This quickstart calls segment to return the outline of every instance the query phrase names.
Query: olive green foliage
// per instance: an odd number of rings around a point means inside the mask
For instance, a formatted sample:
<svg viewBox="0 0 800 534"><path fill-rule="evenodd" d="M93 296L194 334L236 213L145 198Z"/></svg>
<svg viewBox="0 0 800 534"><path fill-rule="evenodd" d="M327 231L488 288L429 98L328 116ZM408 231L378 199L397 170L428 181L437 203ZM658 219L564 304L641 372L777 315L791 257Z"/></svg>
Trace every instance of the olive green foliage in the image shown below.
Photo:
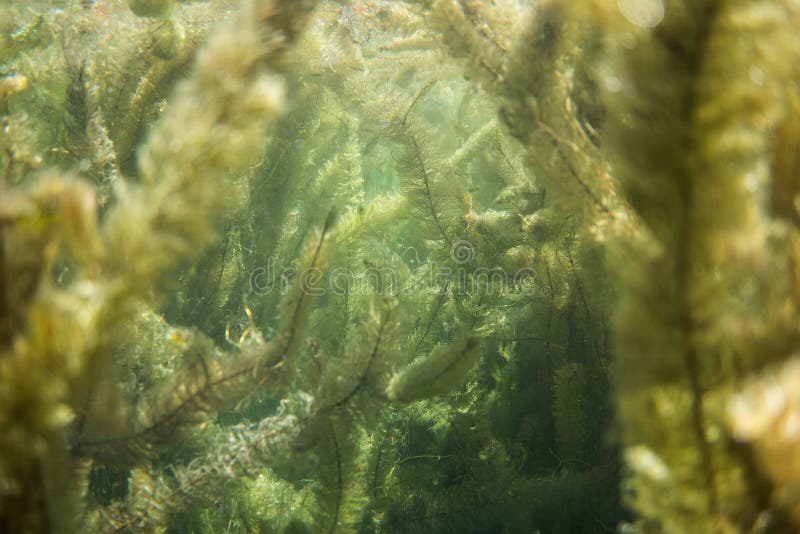
<svg viewBox="0 0 800 534"><path fill-rule="evenodd" d="M529 510L537 481L560 474L562 495L597 493L617 476L614 458L601 442L607 411L594 424L557 422L561 403L606 391L603 306L588 301L577 265L579 224L545 208L546 195L534 178L522 147L506 134L487 93L463 78L463 67L432 45L436 38L417 6L400 3L308 6L245 2L242 16L225 3L135 2L72 3L59 9L3 9L9 47L4 62L3 239L3 418L2 527L12 530L89 529L99 531L462 531L467 528L574 528L591 520L549 515L553 503ZM600 384L558 385L555 370L591 359ZM612 492L590 514L612 524L619 511ZM581 436L564 459L555 425Z"/></svg>
<svg viewBox="0 0 800 534"><path fill-rule="evenodd" d="M798 7L791 2L722 0L671 2L516 0L325 1L231 0L99 0L0 6L0 532L610 532L783 532L800 524L796 454L798 255L797 203L800 102L796 85Z"/></svg>
<svg viewBox="0 0 800 534"><path fill-rule="evenodd" d="M733 393L742 388L743 379L771 362L789 357L796 349L796 321L782 314L795 315L795 281L796 229L792 218L765 200L777 191L796 199L796 168L789 172L781 162L796 157L798 147L781 124L795 123L797 38L798 7L788 2L713 2L674 2L663 13L655 9L617 13L612 3L596 2L580 16L607 26L607 60L599 78L614 90L605 92L607 110L618 118L607 127L609 147L616 153L615 175L641 222L641 230L615 252L621 295L616 314L616 395L629 473L625 486L631 506L640 514L639 527L646 531L786 531L787 511L796 514L796 501L776 498L787 490L779 484L796 476L796 471L764 485L762 467L754 465L736 429L763 417L756 408L730 417ZM612 34L625 26L630 43ZM650 20L659 20L657 29L647 29Z"/></svg>

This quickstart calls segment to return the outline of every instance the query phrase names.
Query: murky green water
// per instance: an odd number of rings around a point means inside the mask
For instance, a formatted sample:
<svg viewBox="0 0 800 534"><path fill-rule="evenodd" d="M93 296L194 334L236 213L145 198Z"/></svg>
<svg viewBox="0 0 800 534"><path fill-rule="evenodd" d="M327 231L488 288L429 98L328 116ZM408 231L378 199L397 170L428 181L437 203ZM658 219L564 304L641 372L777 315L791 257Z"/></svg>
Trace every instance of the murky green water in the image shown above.
<svg viewBox="0 0 800 534"><path fill-rule="evenodd" d="M577 4L545 0L291 1L76 0L69 2L0 2L0 532L522 533L788 532L798 524L797 372L791 355L797 346L798 183L800 7L787 1L590 1Z"/></svg>

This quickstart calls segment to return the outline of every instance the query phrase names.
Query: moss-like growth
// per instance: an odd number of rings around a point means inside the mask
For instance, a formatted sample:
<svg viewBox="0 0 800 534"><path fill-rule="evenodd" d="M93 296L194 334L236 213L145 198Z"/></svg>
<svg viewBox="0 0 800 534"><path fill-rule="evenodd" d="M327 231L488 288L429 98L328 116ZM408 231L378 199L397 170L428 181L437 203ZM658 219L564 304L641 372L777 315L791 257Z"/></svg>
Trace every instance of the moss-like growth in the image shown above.
<svg viewBox="0 0 800 534"><path fill-rule="evenodd" d="M129 0L129 6L132 12L141 17L160 17L168 13L173 4L173 0Z"/></svg>
<svg viewBox="0 0 800 534"><path fill-rule="evenodd" d="M0 531L195 532L777 532L797 529L798 521L795 414L800 297L798 189L798 9L780 0L625 1L433 0L387 2L246 0L66 2L0 3L0 491Z"/></svg>

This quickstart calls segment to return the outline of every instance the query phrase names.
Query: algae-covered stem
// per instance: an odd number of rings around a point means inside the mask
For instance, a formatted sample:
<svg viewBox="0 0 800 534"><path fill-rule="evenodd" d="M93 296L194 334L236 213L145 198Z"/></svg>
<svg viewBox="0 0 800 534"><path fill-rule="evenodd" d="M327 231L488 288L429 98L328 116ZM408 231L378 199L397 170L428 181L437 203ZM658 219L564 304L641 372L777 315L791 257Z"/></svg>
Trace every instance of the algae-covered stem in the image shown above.
<svg viewBox="0 0 800 534"><path fill-rule="evenodd" d="M408 124L408 119L411 112L418 103L432 88L435 84L437 80L433 79L426 83L416 94L414 98L408 107L400 123L402 133L406 140L410 144L411 152L410 157L414 165L418 171L418 176L421 180L423 185L426 204L437 229L447 244L448 247L452 248L452 241L448 236L435 206L431 189L431 172L427 165L423 156L423 148L417 136L411 129Z"/></svg>
<svg viewBox="0 0 800 534"><path fill-rule="evenodd" d="M705 479L709 508L713 515L718 513L718 500L714 477L714 466L710 447L706 437L704 407L704 393L700 375L701 371L698 353L693 341L696 334L696 326L690 297L693 293L691 286L692 266L695 260L692 256L700 245L693 237L694 212L700 208L695 200L696 188L700 187L699 178L691 175L691 169L683 169L686 174L677 177L679 195L686 216L678 218L675 255L677 291L679 298L679 313L683 320L679 326L683 331L683 339L686 344L683 357L692 395L692 422L701 457L701 469ZM684 54L680 59L686 64L690 80L699 80L707 57L707 49L715 21L719 13L719 6L712 1L706 8L702 21L698 26L693 53L688 53L664 43L674 54ZM683 118L686 124L694 124L697 108L700 101L698 82L691 83L685 92L682 111L687 116ZM685 154L694 154L696 145L691 135L685 135Z"/></svg>
<svg viewBox="0 0 800 534"><path fill-rule="evenodd" d="M364 386L372 368L376 361L387 331L391 314L390 308L388 304L384 304L380 317L376 337L366 363L355 384L348 393L344 395L338 400L322 408L320 412L326 412L342 406L351 400Z"/></svg>

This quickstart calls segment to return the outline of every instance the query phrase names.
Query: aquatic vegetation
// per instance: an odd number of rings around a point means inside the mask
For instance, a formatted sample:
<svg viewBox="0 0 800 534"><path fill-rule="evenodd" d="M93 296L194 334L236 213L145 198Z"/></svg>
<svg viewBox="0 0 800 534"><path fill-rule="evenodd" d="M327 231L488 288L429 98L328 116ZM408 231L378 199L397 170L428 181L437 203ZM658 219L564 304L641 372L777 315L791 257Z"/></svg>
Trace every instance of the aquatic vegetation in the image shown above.
<svg viewBox="0 0 800 534"><path fill-rule="evenodd" d="M798 270L798 192L800 11L795 3L775 0L625 1L427 0L410 1L98 0L0 5L0 532L34 532L785 532L800 526L796 429Z"/></svg>

